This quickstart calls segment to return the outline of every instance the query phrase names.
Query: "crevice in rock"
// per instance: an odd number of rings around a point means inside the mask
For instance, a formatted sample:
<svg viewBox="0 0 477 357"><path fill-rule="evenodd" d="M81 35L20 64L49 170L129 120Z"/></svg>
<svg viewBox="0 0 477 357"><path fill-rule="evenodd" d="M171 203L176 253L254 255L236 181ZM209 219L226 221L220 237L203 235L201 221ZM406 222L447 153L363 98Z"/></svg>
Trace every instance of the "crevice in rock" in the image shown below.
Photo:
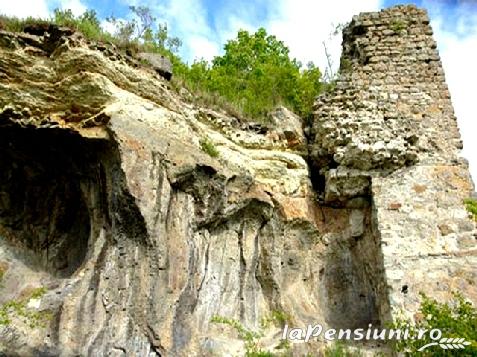
<svg viewBox="0 0 477 357"><path fill-rule="evenodd" d="M273 254L270 250L274 248L270 242L266 242L267 232L271 238L276 234L264 231L266 227L272 229L271 224L267 227L268 224L272 222L272 220L263 220L257 234L255 244L255 248L260 258L257 262L255 269L255 277L259 284L263 293L267 300L271 310L280 308L280 295L279 284L275 279L276 273L272 262ZM279 233L283 235L283 231Z"/></svg>
<svg viewBox="0 0 477 357"><path fill-rule="evenodd" d="M244 294L244 288L246 277L246 264L244 256L243 246L245 223L244 221L241 225L238 236L239 257L240 261L239 282L239 314L240 320L244 320L245 316L245 307L244 303L245 299Z"/></svg>
<svg viewBox="0 0 477 357"><path fill-rule="evenodd" d="M371 224L371 209L367 208L363 213L364 219L362 223L364 228L358 239L343 232L334 235L330 240L325 258L324 270L320 274L323 285L323 290L326 306L327 323L334 328L366 328L370 322L374 326L379 326L382 320L379 309L380 297L377 293L377 286L383 282L380 274L382 267L382 261L379 255L380 249L373 235Z"/></svg>
<svg viewBox="0 0 477 357"><path fill-rule="evenodd" d="M328 157L324 162L318 163L310 159L307 160L308 165L310 174L310 180L313 188L317 195L318 201L322 204L324 204L324 198L326 187L326 177L325 173L330 170L338 168L339 165L332 157Z"/></svg>
<svg viewBox="0 0 477 357"><path fill-rule="evenodd" d="M209 266L209 259L210 249L210 245L211 244L207 243L205 255L204 270L203 277L201 281L197 290L197 297L200 293L200 290L201 292L205 280L208 274ZM195 311L195 307L194 305L194 309Z"/></svg>

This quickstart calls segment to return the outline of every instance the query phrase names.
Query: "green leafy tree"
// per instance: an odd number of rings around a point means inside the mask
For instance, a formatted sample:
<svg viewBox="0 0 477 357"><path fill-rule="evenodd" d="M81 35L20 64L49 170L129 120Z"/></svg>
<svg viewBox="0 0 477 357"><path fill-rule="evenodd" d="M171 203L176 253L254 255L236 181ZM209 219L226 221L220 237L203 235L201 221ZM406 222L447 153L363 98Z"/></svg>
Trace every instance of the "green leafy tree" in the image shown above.
<svg viewBox="0 0 477 357"><path fill-rule="evenodd" d="M285 105L305 117L310 115L313 101L316 96L321 90L321 74L318 68L311 64L305 69L301 69L301 63L290 57L288 47L274 36L268 35L265 29L261 28L252 34L244 30L239 31L236 39L228 41L224 47L224 54L214 58L210 66L203 61L198 61L191 65L190 72L192 85L201 87L212 93L216 93L226 98L242 111L245 115L256 119L265 118L268 112L278 105Z"/></svg>

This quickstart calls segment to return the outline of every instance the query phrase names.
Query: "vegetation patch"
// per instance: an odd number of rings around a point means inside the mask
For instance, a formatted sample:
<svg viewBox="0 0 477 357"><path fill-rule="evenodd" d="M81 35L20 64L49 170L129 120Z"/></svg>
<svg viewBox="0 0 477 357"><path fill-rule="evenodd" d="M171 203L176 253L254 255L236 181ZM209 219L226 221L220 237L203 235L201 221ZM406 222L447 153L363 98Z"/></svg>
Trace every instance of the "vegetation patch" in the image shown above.
<svg viewBox="0 0 477 357"><path fill-rule="evenodd" d="M12 321L13 318L20 318L25 324L31 328L45 327L47 322L52 318L51 313L44 311L36 311L27 307L28 302L32 299L40 299L46 292L46 288L42 287L33 290L24 298L16 300L11 300L6 302L0 306L0 325L9 325Z"/></svg>
<svg viewBox="0 0 477 357"><path fill-rule="evenodd" d="M219 152L215 146L215 144L208 138L205 138L201 139L199 143L200 143L201 150L206 153L210 156L214 158L218 157L219 156Z"/></svg>
<svg viewBox="0 0 477 357"><path fill-rule="evenodd" d="M391 29L395 32L399 33L406 28L406 24L404 21L400 20L395 20L391 25Z"/></svg>
<svg viewBox="0 0 477 357"><path fill-rule="evenodd" d="M236 330L240 339L244 341L246 352L245 357L268 357L289 356L290 348L290 341L286 339L280 341L280 343L275 347L276 353L261 350L259 347L259 340L264 335L262 331L256 332L246 329L239 321L220 316L213 316L210 322L224 324L230 326ZM266 328L272 323L277 323L282 325L291 320L288 314L282 311L276 310L271 313L269 317L262 319L261 328Z"/></svg>
<svg viewBox="0 0 477 357"><path fill-rule="evenodd" d="M3 282L4 276L6 272L7 268L0 263L0 288L4 287L3 286Z"/></svg>
<svg viewBox="0 0 477 357"><path fill-rule="evenodd" d="M348 73L352 71L352 61L346 58L342 58L340 64L340 72L343 73Z"/></svg>
<svg viewBox="0 0 477 357"><path fill-rule="evenodd" d="M472 215L473 219L477 222L477 200L473 199L466 199L465 201L464 199L464 203L468 212Z"/></svg>
<svg viewBox="0 0 477 357"><path fill-rule="evenodd" d="M408 320L400 319L395 322L392 327L402 329L408 328L412 336L417 334L417 330L427 330L438 329L442 332L442 336L446 338L463 338L471 344L464 349L444 349L438 346L433 347L420 352L415 352L420 348L428 343L437 342L430 339L429 334L425 334L424 339L404 339L396 341L393 346L395 350L408 356L477 356L477 309L459 293L454 293L454 298L450 301L446 303L441 303L422 294L421 293L422 301L420 306L419 315L423 317L414 323Z"/></svg>
<svg viewBox="0 0 477 357"><path fill-rule="evenodd" d="M244 340L246 351L246 357L258 357L273 356L272 354L260 350L258 344L258 340L263 334L246 329L239 321L221 316L213 316L211 320L212 323L216 323L228 325L236 330L240 339Z"/></svg>
<svg viewBox="0 0 477 357"><path fill-rule="evenodd" d="M268 327L272 324L282 327L291 322L292 320L291 316L287 313L285 311L279 310L272 310L269 316L264 317L261 321L261 325L264 329Z"/></svg>

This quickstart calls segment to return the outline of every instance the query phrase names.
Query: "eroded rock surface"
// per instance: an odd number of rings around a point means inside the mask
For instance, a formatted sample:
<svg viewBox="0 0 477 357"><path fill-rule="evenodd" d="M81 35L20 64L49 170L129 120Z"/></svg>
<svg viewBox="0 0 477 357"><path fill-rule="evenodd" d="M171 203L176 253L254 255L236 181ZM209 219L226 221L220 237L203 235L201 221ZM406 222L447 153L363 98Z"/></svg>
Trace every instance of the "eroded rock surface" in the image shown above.
<svg viewBox="0 0 477 357"><path fill-rule="evenodd" d="M321 324L338 329L384 324L400 307L411 314L416 310L418 288L432 296L444 297L447 288L458 288L474 299L475 229L461 202L473 189L465 162L457 156L461 142L426 15L413 7L398 7L375 14L361 14L345 30L343 59L353 62L348 74L343 73L335 91L319 99L309 143L299 118L283 107L271 115L275 125L244 123L230 115L194 105L168 88L168 83L153 70L109 47L90 43L78 34L54 27L23 34L0 33L0 267L2 274L0 302L28 300L29 310L49 314L43 326L32 326L20 316L10 316L9 323L0 325L0 352L9 355L208 356L243 355L245 345L232 327L211 322L214 315L238 320L247 329L263 332L259 348L274 351L280 343L281 321L261 325L279 312L292 325ZM200 141L208 137L220 154L214 159L201 149ZM318 351L317 343L291 345L295 355ZM395 18L407 22L401 33L389 32ZM31 294L40 287L46 290L41 296Z"/></svg>

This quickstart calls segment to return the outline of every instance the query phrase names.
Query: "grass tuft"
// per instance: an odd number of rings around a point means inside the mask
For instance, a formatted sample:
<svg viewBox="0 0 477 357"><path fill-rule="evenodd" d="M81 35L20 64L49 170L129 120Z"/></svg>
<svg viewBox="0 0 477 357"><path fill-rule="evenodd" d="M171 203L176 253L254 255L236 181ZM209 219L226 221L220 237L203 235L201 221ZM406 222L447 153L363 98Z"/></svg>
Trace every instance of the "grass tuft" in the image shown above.
<svg viewBox="0 0 477 357"><path fill-rule="evenodd" d="M202 151L206 153L210 156L214 158L215 158L219 156L219 152L215 146L215 144L208 138L204 138L200 140L200 146Z"/></svg>

